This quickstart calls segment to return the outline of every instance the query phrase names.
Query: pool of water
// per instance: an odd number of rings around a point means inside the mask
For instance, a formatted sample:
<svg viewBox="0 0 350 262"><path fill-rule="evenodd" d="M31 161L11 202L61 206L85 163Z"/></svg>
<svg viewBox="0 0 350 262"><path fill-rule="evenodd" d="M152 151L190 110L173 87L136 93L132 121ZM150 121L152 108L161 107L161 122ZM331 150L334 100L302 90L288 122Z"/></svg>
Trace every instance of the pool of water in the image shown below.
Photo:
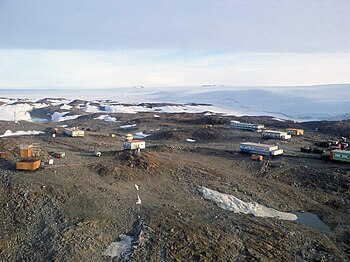
<svg viewBox="0 0 350 262"><path fill-rule="evenodd" d="M297 222L305 225L319 230L325 232L330 232L331 230L318 216L312 213L308 212L293 212L293 214L297 215L298 219L295 221Z"/></svg>

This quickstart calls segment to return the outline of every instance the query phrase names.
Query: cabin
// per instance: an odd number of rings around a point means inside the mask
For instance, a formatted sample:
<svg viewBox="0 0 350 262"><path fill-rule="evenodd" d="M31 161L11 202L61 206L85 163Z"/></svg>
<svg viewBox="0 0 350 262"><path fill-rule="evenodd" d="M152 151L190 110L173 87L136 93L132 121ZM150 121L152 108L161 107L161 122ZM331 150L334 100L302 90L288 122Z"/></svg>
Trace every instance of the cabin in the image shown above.
<svg viewBox="0 0 350 262"><path fill-rule="evenodd" d="M283 149L279 149L277 145L260 144L258 143L245 142L240 144L240 150L242 153L246 153L260 155L270 155L274 156L283 154Z"/></svg>
<svg viewBox="0 0 350 262"><path fill-rule="evenodd" d="M63 129L62 133L68 136L75 137L84 137L84 131L79 129L80 128L74 127L72 128L67 128Z"/></svg>
<svg viewBox="0 0 350 262"><path fill-rule="evenodd" d="M336 161L349 162L350 164L350 151L346 150L332 150L330 154L330 159Z"/></svg>
<svg viewBox="0 0 350 262"><path fill-rule="evenodd" d="M241 123L237 121L231 121L230 123L230 127L236 129L247 130L255 132L262 132L264 128L264 125L260 124L259 124Z"/></svg>
<svg viewBox="0 0 350 262"><path fill-rule="evenodd" d="M287 134L287 132L271 130L264 130L263 134L263 138L270 139L282 139L284 140L291 139L291 135Z"/></svg>
<svg viewBox="0 0 350 262"><path fill-rule="evenodd" d="M288 135L295 136L302 136L304 135L304 131L303 129L291 128L287 128L286 131Z"/></svg>

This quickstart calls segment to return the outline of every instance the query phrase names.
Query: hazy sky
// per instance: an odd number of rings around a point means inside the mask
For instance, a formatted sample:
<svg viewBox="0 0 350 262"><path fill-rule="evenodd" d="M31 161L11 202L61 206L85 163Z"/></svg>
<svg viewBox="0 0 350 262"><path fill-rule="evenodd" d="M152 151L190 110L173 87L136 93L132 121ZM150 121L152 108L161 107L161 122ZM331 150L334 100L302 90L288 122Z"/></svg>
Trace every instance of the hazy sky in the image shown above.
<svg viewBox="0 0 350 262"><path fill-rule="evenodd" d="M139 0L120 1L116 0L0 0L0 87L74 86L103 87L140 85L159 86L216 84L235 85L294 85L334 83L350 83L350 0L285 0L281 1L273 0Z"/></svg>

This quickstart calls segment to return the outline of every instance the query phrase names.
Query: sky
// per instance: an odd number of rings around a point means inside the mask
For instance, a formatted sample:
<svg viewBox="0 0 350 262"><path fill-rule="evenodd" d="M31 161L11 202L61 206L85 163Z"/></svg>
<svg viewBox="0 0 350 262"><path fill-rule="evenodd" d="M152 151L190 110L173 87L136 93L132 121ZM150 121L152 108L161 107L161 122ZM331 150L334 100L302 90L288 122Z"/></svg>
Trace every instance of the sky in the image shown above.
<svg viewBox="0 0 350 262"><path fill-rule="evenodd" d="M0 0L0 88L49 87L90 87L165 86L184 86L213 84L238 86L309 85L336 83L350 83L350 0L286 0L282 1L270 0L147 0L130 0L126 1L110 0Z"/></svg>

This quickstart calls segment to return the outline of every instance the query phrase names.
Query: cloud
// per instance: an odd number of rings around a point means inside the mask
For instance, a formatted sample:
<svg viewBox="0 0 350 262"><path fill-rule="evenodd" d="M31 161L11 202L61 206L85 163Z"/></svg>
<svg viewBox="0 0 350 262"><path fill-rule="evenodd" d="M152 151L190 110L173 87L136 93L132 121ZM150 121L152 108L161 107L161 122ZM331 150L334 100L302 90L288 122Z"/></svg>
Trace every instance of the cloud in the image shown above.
<svg viewBox="0 0 350 262"><path fill-rule="evenodd" d="M271 0L192 0L150 0L146 1L136 0L123 1L107 0L64 0L56 1L33 0L29 1L17 0L0 1L0 48L39 49L92 49L109 50L123 48L147 49L222 50L238 52L308 52L312 53L325 52L350 52L350 18L349 14L350 4L349 0L339 0L335 1L325 0L310 0L306 1L290 0L277 1Z"/></svg>
<svg viewBox="0 0 350 262"><path fill-rule="evenodd" d="M208 52L187 52L172 50L139 50L129 49L114 51L64 50L30 50L0 49L0 88L21 87L120 87L140 85L151 86L174 86L212 84L239 85L304 85L334 83L350 83L350 53L302 54L254 53Z"/></svg>

